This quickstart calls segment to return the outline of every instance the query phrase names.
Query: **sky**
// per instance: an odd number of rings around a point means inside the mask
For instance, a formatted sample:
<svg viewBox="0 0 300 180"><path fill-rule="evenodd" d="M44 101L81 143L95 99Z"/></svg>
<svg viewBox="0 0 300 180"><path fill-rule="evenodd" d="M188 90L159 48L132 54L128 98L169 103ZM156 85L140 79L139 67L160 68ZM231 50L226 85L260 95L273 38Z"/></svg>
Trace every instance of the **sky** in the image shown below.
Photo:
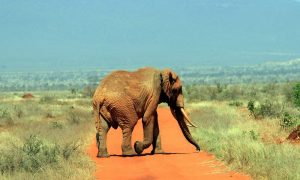
<svg viewBox="0 0 300 180"><path fill-rule="evenodd" d="M244 65L261 63L267 61L286 61L300 57L300 0L183 0L88 0L51 0L46 1L36 0L0 0L0 71L21 70L40 70L104 68L131 68L143 66L168 67L209 66Z"/></svg>

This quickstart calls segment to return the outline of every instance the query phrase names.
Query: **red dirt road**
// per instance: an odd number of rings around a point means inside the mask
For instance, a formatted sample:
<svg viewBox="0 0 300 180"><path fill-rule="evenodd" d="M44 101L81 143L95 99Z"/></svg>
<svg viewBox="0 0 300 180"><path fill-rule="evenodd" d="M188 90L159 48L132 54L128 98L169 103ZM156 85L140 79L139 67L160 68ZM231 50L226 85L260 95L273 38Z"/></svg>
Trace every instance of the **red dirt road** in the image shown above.
<svg viewBox="0 0 300 180"><path fill-rule="evenodd" d="M167 179L250 179L250 177L248 176L230 171L223 165L215 160L214 156L207 153L201 150L201 152L196 152L195 147L188 143L185 139L176 121L168 108L158 108L159 119L159 123L164 154L149 155L152 147L143 152L144 155L132 157L122 157L121 146L122 135L119 127L117 130L112 129L109 131L108 138L108 152L112 155L108 158L97 158L97 149L94 141L88 149L88 153L92 159L96 162L97 168L95 173L96 179ZM133 143L137 140L142 140L143 134L141 121L139 121L134 130L132 142Z"/></svg>

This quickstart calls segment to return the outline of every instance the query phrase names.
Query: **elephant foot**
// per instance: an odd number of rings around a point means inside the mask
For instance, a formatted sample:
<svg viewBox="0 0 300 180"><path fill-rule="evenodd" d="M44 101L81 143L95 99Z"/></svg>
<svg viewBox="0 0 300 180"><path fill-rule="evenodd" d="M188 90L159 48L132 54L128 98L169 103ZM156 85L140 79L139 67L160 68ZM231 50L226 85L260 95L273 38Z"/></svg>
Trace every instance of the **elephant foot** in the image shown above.
<svg viewBox="0 0 300 180"><path fill-rule="evenodd" d="M138 154L141 154L142 153L144 149L143 148L143 143L139 141L136 141L134 145L135 152Z"/></svg>
<svg viewBox="0 0 300 180"><path fill-rule="evenodd" d="M122 152L122 156L126 156L124 157L128 156L132 156L136 155L135 151L132 149L125 151Z"/></svg>
<svg viewBox="0 0 300 180"><path fill-rule="evenodd" d="M104 152L98 151L97 157L100 158L107 158L111 156L107 153L109 152Z"/></svg>
<svg viewBox="0 0 300 180"><path fill-rule="evenodd" d="M158 148L160 149L157 148L155 150L154 148L151 152L151 154L161 154L165 153L162 149Z"/></svg>

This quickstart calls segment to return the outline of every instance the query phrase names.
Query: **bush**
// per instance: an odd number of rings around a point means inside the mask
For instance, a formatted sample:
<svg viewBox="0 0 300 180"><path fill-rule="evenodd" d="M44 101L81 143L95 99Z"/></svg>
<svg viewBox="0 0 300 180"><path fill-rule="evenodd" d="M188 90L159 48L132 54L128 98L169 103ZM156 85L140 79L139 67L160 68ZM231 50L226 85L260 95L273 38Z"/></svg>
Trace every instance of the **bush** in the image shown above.
<svg viewBox="0 0 300 180"><path fill-rule="evenodd" d="M234 106L239 107L243 106L243 103L239 101L233 101L228 104L230 106Z"/></svg>
<svg viewBox="0 0 300 180"><path fill-rule="evenodd" d="M9 126L14 124L14 121L12 116L10 112L6 109L0 109L0 120L4 120L3 121L6 125L10 125Z"/></svg>
<svg viewBox="0 0 300 180"><path fill-rule="evenodd" d="M57 121L53 121L55 122L51 122L51 127L55 129L62 129L63 128L63 124Z"/></svg>
<svg viewBox="0 0 300 180"><path fill-rule="evenodd" d="M82 92L82 96L85 97L93 97L94 93L96 89L96 87L92 86L88 86L84 87L84 88Z"/></svg>
<svg viewBox="0 0 300 180"><path fill-rule="evenodd" d="M68 115L67 119L70 124L77 124L77 125L82 122L88 119L90 116L89 112L85 110L79 109L79 108L77 109L73 107L72 107L68 114Z"/></svg>
<svg viewBox="0 0 300 180"><path fill-rule="evenodd" d="M9 113L7 109L0 109L0 119L11 119L12 118L10 113Z"/></svg>
<svg viewBox="0 0 300 180"><path fill-rule="evenodd" d="M285 83L282 85L281 92L284 96L286 101L287 102L293 102L293 90L294 84L292 83Z"/></svg>
<svg viewBox="0 0 300 180"><path fill-rule="evenodd" d="M196 110L191 113L192 119L196 119L199 126L197 129L191 129L192 133L203 149L214 154L216 157L225 162L233 168L251 175L251 178L256 179L300 179L300 172L296 170L300 168L299 158L300 154L299 148L288 143L277 144L279 143L264 143L263 139L267 131L269 123L258 123L247 120L231 107L220 106L219 104L203 104L206 106L201 106L200 110ZM256 108L256 103L252 100L251 107ZM226 126L228 119L232 126ZM218 124L221 125L222 129L216 128ZM266 126L260 130L261 125ZM278 133L276 130L274 133Z"/></svg>
<svg viewBox="0 0 300 180"><path fill-rule="evenodd" d="M293 127L296 123L295 118L288 113L286 111L282 116L281 120L280 121L280 126L283 128L288 128Z"/></svg>
<svg viewBox="0 0 300 180"><path fill-rule="evenodd" d="M65 144L64 148L63 149L63 155L64 159L68 160L69 159L71 155L75 154L78 150L78 149L81 145L82 144L78 141L73 141L73 142Z"/></svg>
<svg viewBox="0 0 300 180"><path fill-rule="evenodd" d="M46 166L50 164L55 163L58 161L60 150L58 145L55 145L51 147L46 145L44 142L35 135L30 135L30 136L25 142L22 149L24 151L25 155L23 158L21 165L27 171L31 172L35 172L39 170L42 166Z"/></svg>
<svg viewBox="0 0 300 180"><path fill-rule="evenodd" d="M19 119L23 117L24 113L24 112L21 107L15 105L14 108L15 114Z"/></svg>
<svg viewBox="0 0 300 180"><path fill-rule="evenodd" d="M11 144L7 143L4 150L1 150L0 158L1 162L0 169L1 174L9 173L13 173L17 171L36 172L42 168L51 165L57 164L60 157L60 148L57 144L53 145L46 144L43 140L39 139L36 135L30 135L30 137L26 139L23 144Z"/></svg>
<svg viewBox="0 0 300 180"><path fill-rule="evenodd" d="M296 107L300 108L300 83L297 83L293 88L293 94L292 92L293 101Z"/></svg>
<svg viewBox="0 0 300 180"><path fill-rule="evenodd" d="M259 101L250 100L248 103L247 107L250 112L250 114L256 118L256 119L260 117L262 118L267 117L280 117L281 114L284 108L285 107L281 104L277 102L271 102L271 101L267 99L262 103L257 102Z"/></svg>
<svg viewBox="0 0 300 180"><path fill-rule="evenodd" d="M258 140L259 136L259 134L253 130L251 130L250 132L249 130L250 138L253 140Z"/></svg>
<svg viewBox="0 0 300 180"><path fill-rule="evenodd" d="M248 103L247 107L250 113L250 115L254 116L256 119L257 116L255 104L255 101L254 100L250 100Z"/></svg>
<svg viewBox="0 0 300 180"><path fill-rule="evenodd" d="M46 104L55 102L55 97L53 96L48 95L41 97L39 102L42 103Z"/></svg>
<svg viewBox="0 0 300 180"><path fill-rule="evenodd" d="M263 116L261 117L272 117L277 115L279 113L277 112L276 111L272 102L268 100L265 101L265 102L261 104L260 109L260 110L259 114Z"/></svg>

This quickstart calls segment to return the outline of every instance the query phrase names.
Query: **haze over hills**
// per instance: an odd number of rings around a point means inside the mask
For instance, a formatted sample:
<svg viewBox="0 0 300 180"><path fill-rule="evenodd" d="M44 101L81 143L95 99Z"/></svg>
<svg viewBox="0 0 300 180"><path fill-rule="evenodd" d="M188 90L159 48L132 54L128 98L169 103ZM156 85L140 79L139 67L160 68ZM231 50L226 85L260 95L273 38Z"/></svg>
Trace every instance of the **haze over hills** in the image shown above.
<svg viewBox="0 0 300 180"><path fill-rule="evenodd" d="M203 66L191 67L180 67L173 69L179 74L185 85L204 84L215 85L216 83L223 84L237 84L264 83L262 84L271 83L278 83L294 81L299 81L300 73L300 59L296 59L288 62L271 62L248 66L215 66L207 67ZM112 71L112 69L98 69L97 71L93 70L72 70L74 71L66 70L61 71L57 70L56 71L32 72L0 72L0 91L22 91L45 90L58 90L83 89L91 89L98 84L102 78Z"/></svg>
<svg viewBox="0 0 300 180"><path fill-rule="evenodd" d="M23 1L19 2L3 0L0 3L0 71L33 71L91 69L112 68L116 69L125 68L134 68L142 66L170 67L175 68L201 66L216 66L249 65L258 64L268 61L282 61L299 58L300 54L300 22L300 2L295 0L254 0L250 1L236 0L188 0L184 1L176 0L162 1L158 0L150 1L90 1L62 2L57 0L49 1Z"/></svg>

